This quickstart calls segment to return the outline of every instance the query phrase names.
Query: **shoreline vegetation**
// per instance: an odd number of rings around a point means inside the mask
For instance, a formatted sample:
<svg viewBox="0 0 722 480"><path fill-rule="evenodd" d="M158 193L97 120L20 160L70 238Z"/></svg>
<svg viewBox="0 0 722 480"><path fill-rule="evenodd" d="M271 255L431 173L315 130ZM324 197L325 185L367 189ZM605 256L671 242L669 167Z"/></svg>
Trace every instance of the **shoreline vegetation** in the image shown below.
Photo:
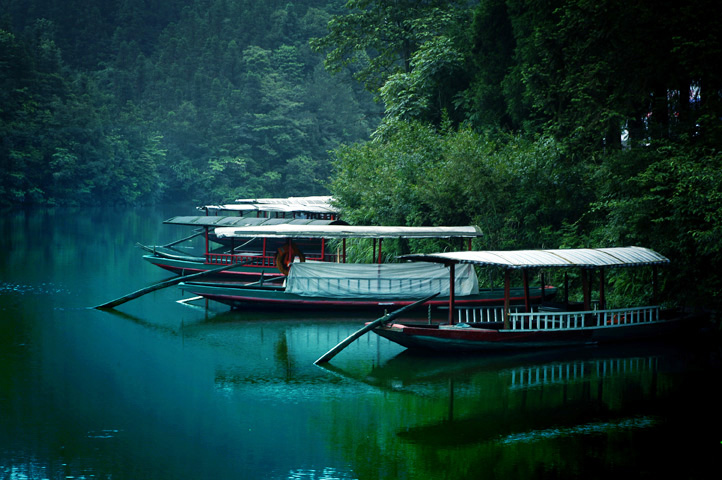
<svg viewBox="0 0 722 480"><path fill-rule="evenodd" d="M8 0L0 14L0 205L149 205L184 200L199 203L228 202L236 198L333 194L349 223L425 225L476 224L486 233L473 247L491 249L646 245L671 259L663 291L671 301L693 307L719 308L722 265L722 48L718 27L722 14L713 0L693 3L562 0L523 2L516 0L447 1L307 0L296 2L237 0L162 1L129 0L89 7L81 0ZM613 279L617 291L625 291L633 283L624 271Z"/></svg>

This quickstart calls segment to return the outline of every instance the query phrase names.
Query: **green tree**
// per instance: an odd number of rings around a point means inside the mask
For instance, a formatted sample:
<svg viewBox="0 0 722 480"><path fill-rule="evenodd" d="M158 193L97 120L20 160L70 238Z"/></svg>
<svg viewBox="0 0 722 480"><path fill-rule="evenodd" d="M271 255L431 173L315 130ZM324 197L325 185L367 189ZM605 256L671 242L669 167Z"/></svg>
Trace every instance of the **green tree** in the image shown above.
<svg viewBox="0 0 722 480"><path fill-rule="evenodd" d="M326 68L333 72L337 72L346 67L350 67L356 79L362 82L369 91L376 94L391 76L398 73L410 73L412 66L412 57L420 45L440 35L450 35L464 13L467 2L456 0L351 0L346 3L347 14L334 16L328 24L329 33L325 36L311 40L312 47L318 51L326 51Z"/></svg>

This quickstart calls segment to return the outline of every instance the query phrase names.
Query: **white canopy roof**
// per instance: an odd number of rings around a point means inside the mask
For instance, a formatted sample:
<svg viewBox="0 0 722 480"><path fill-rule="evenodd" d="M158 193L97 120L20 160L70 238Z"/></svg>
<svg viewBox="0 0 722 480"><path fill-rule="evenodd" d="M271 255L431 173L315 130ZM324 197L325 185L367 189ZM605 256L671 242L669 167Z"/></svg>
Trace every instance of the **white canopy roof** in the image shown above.
<svg viewBox="0 0 722 480"><path fill-rule="evenodd" d="M304 219L298 218L277 218L255 217L221 216L203 216L176 216L164 221L164 224L210 227L238 227L287 224L300 225L327 225L337 223L343 224L346 223L339 220Z"/></svg>
<svg viewBox="0 0 722 480"><path fill-rule="evenodd" d="M285 212L332 213L337 213L337 209L331 205L332 197L328 196L312 196L310 197L266 198L257 198L237 199L234 204L211 205L206 205L198 208L202 210L248 211Z"/></svg>
<svg viewBox="0 0 722 480"><path fill-rule="evenodd" d="M409 227L403 226L360 226L338 225L308 225L280 224L243 227L223 227L215 229L215 233L219 238L230 237L247 237L260 236L270 238L402 238L442 238L463 237L470 238L482 236L480 229L474 226Z"/></svg>
<svg viewBox="0 0 722 480"><path fill-rule="evenodd" d="M588 268L625 267L667 264L670 260L656 252L647 248L632 246L634 247L621 247L590 249L519 250L515 251L466 251L430 254L406 255L400 258L410 260L444 263L468 263L483 266L496 266L504 268L516 269L550 267L583 267Z"/></svg>

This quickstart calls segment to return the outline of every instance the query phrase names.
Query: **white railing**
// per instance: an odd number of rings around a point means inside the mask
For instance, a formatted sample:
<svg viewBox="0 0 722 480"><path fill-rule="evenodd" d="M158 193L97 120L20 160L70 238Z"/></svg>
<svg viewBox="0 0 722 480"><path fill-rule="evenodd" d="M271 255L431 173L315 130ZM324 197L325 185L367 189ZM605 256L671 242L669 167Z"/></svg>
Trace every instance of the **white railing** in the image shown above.
<svg viewBox="0 0 722 480"><path fill-rule="evenodd" d="M509 314L509 328L513 330L534 331L581 329L590 328L602 328L651 323L660 321L658 306L650 306L619 309L587 311L577 311L569 312L557 311L519 312L523 307L513 307ZM459 309L458 318L459 323L494 322L504 322L503 307L473 308L465 308Z"/></svg>
<svg viewBox="0 0 722 480"><path fill-rule="evenodd" d="M490 307L458 307L456 308L458 315L458 323L496 322L503 322L504 308L503 306L492 306ZM510 313L518 313L525 308L522 306L510 306ZM532 307L532 311L533 313L536 307Z"/></svg>
<svg viewBox="0 0 722 480"><path fill-rule="evenodd" d="M509 318L511 330L559 330L614 327L622 325L628 325L650 323L659 321L659 306L646 306L633 308L606 310L569 312L510 313Z"/></svg>

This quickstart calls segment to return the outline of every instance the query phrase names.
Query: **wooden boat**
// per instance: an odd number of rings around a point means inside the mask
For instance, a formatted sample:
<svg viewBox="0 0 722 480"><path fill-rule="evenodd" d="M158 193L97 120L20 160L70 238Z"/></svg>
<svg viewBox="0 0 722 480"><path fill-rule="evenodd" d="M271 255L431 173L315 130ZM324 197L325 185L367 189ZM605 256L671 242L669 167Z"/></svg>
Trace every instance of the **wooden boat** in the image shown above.
<svg viewBox="0 0 722 480"><path fill-rule="evenodd" d="M311 196L309 197L265 198L255 198L237 199L233 204L209 205L200 206L198 210L204 211L207 216L249 216L300 219L304 218L320 220L339 220L339 212L333 205L333 198L329 196Z"/></svg>
<svg viewBox="0 0 722 480"><path fill-rule="evenodd" d="M668 259L654 251L639 247L518 251L475 251L405 256L406 259L438 263L449 266L450 270L465 264L502 268L505 273L505 298L502 306L492 308L464 309L450 303L449 318L445 324L426 324L403 322L380 326L373 331L381 336L410 349L432 350L448 352L495 351L577 346L644 339L698 328L703 320L701 316L684 314L674 311L662 311L658 305L606 309L604 275L605 269L625 267L651 267L653 273L654 299L657 299L657 267L669 263ZM579 269L581 273L583 296L584 300L581 305L571 305L567 302L533 307L527 294L523 308L513 308L510 284L510 271L522 270L526 290L529 269ZM592 308L591 274L594 270L600 273L598 308Z"/></svg>
<svg viewBox="0 0 722 480"><path fill-rule="evenodd" d="M394 308L407 305L434 292L441 294L429 304L436 306L446 306L451 296L460 305L488 305L501 304L504 299L502 289L480 289L473 265L457 268L453 277L449 276L448 269L442 265L412 263L390 264L382 263L382 243L385 238L464 238L470 240L482 234L477 227L400 227L382 226L314 225L300 226L284 224L273 226L217 228L215 232L218 236L247 238L255 236L268 240L283 239L289 244L288 252L296 242L310 239L337 240L341 245L338 255L339 263L303 261L289 264L289 273L283 285L269 283L265 280L252 284L220 282L189 282L180 284L181 288L195 295L227 304L233 307L249 306L283 308ZM345 263L347 240L363 238L374 239L373 264ZM550 298L557 292L551 285L544 288L537 286L529 289L529 301L539 303L543 297ZM524 298L521 288L510 291L510 302L522 302Z"/></svg>
<svg viewBox="0 0 722 480"><path fill-rule="evenodd" d="M347 224L338 218L338 213L331 203L332 197L290 197L284 198L240 199L232 204L198 206L205 215L177 216L162 222L169 225L177 225L196 228L192 235L166 245L149 247L141 245L148 252L143 259L159 267L180 275L204 272L225 265L246 264L233 270L223 271L213 275L245 282L257 281L261 276L282 278L284 271L277 271L276 255L286 244L281 240L268 240L258 237L241 238L235 237L218 238L213 231L218 227L241 227L288 224L300 226ZM326 251L324 243L318 239L310 239L297 244L298 249L309 261L337 261L336 255ZM179 250L178 245L200 236L204 237L204 251L194 254ZM221 247L213 247L216 243Z"/></svg>
<svg viewBox="0 0 722 480"><path fill-rule="evenodd" d="M343 224L343 222L334 220L292 219L209 216L180 216L167 219L163 224L199 227L201 230L191 237L204 236L205 251L197 255L190 255L175 248L175 242L169 246L155 247L142 247L149 252L143 259L159 267L180 275L185 275L205 271L225 265L247 264L232 270L220 272L217 276L248 282L256 281L263 275L267 277L283 277L284 273L278 270L276 259L278 253L287 244L281 239L268 239L256 236L243 239L236 238L219 249L211 249L212 242L216 242L212 229L221 226L273 226L288 224L297 226L330 225ZM318 239L310 239L297 242L298 251L309 261L337 261L337 255L325 248L325 243Z"/></svg>

